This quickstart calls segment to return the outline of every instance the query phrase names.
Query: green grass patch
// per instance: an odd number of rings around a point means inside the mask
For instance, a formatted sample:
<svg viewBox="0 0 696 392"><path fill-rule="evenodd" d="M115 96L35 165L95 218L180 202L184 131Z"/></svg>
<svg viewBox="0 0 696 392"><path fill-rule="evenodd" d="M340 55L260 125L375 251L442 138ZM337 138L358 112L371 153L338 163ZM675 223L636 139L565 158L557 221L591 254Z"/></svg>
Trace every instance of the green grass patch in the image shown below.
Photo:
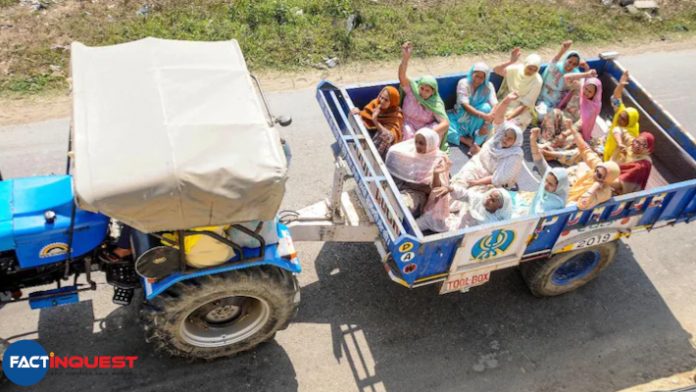
<svg viewBox="0 0 696 392"><path fill-rule="evenodd" d="M28 94L53 91L67 88L68 84L66 78L62 76L56 76L48 74L41 74L24 77L14 77L3 79L0 83L0 91L7 93L21 93Z"/></svg>
<svg viewBox="0 0 696 392"><path fill-rule="evenodd" d="M66 68L69 52L51 50L55 37L66 37L91 45L115 44L151 36L176 39L199 40L238 39L251 69L297 70L322 64L325 58L338 57L342 63L357 61L395 59L400 55L399 46L406 40L414 41L416 56L445 56L509 50L516 46L532 49L570 39L580 42L599 42L696 30L696 7L691 1L673 9L663 6L660 18L648 23L641 18L628 16L622 9L606 9L597 1L579 1L563 6L561 1L535 0L522 1L506 0L379 1L363 0L264 0L206 1L162 0L153 2L147 15L136 14L143 4L125 0L110 9L100 3L77 2L81 7L56 18L46 18L47 23L36 23L41 16L21 14L14 22L36 24L33 37L1 54L12 58L8 75L0 79L0 93L34 93L66 87L65 72L62 77L46 71L51 64ZM52 5L45 13L51 13L59 5Z"/></svg>

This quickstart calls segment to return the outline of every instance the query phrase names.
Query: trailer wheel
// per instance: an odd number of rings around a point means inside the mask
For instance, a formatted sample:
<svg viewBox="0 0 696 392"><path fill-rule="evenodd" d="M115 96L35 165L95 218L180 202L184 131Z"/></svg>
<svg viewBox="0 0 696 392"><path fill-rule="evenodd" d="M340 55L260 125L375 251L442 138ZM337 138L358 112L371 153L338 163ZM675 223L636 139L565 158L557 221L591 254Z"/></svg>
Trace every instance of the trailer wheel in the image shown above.
<svg viewBox="0 0 696 392"><path fill-rule="evenodd" d="M520 271L530 290L534 295L540 297L560 295L574 290L584 285L593 279L614 260L618 249L618 240L593 247L559 254L546 260L529 262L520 265Z"/></svg>
<svg viewBox="0 0 696 392"><path fill-rule="evenodd" d="M164 293L143 306L141 313L147 341L154 344L156 349L169 355L183 358L209 360L233 355L250 349L265 341L272 339L276 331L287 327L291 318L296 314L300 299L298 282L290 272L274 267L263 266L193 279L178 283Z"/></svg>

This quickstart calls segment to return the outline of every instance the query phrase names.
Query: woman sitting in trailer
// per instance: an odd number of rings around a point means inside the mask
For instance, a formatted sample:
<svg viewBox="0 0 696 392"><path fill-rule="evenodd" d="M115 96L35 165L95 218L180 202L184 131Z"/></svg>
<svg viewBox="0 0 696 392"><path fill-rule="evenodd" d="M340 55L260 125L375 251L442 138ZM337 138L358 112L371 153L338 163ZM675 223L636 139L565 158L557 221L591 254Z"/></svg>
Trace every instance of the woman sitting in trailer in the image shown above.
<svg viewBox="0 0 696 392"><path fill-rule="evenodd" d="M636 137L631 139L629 143L630 147L614 155L618 160L621 173L617 181L612 184L615 194L620 195L640 191L645 189L652 169L652 161L649 155L653 152L655 140L653 134L646 132L642 132Z"/></svg>
<svg viewBox="0 0 696 392"><path fill-rule="evenodd" d="M494 68L494 72L504 78L498 93L498 97L506 96L509 92L515 92L520 98L509 106L505 115L505 119L514 123L523 130L532 122L535 105L540 93L543 82L541 77L538 72L541 64L541 57L536 54L528 55L523 64L516 64L521 54L520 48L515 48L511 53L510 61L499 65Z"/></svg>
<svg viewBox="0 0 696 392"><path fill-rule="evenodd" d="M533 215L564 208L566 206L569 189L569 182L567 170L564 168L551 168L542 155L536 142L539 138L540 132L540 128L532 128L530 132L532 156L537 170L543 175L537 192L525 192L521 191L516 193L513 198L515 206L514 217L529 215Z"/></svg>
<svg viewBox="0 0 696 392"><path fill-rule="evenodd" d="M581 129L584 141L592 142L592 135L597 119L600 114L602 106L602 82L596 78L596 71L592 70L587 72L566 75L566 81L571 86L571 90L561 103L559 108L553 109L544 119L542 123L542 142L541 146L542 152L547 160L556 160L563 165L568 166L579 163L581 159L579 152L575 147L571 131L567 130L569 121L575 129Z"/></svg>
<svg viewBox="0 0 696 392"><path fill-rule="evenodd" d="M430 128L422 128L416 132L415 137L394 145L388 150L385 162L388 169L401 193L401 198L410 212L416 217L420 216L425 206L432 188L443 186L440 182L441 175L449 170L449 161L445 153L439 150L440 140L438 134Z"/></svg>
<svg viewBox="0 0 696 392"><path fill-rule="evenodd" d="M404 116L403 141L413 138L416 130L427 127L432 129L438 134L441 141L440 149L447 151L446 136L449 125L444 102L439 94L437 80L433 77L427 75L412 81L407 75L407 70L413 47L409 41L402 45L402 60L400 64L398 73L400 86L403 91L402 111Z"/></svg>
<svg viewBox="0 0 696 392"><path fill-rule="evenodd" d="M498 102L494 86L490 81L490 69L485 63L479 62L471 67L466 77L461 79L457 85L457 98L454 111L448 114L450 124L447 137L447 141L451 144L456 145L465 144L469 149L469 155L475 155L488 137L492 120L492 110Z"/></svg>
<svg viewBox="0 0 696 392"><path fill-rule="evenodd" d="M573 42L569 40L563 42L560 49L546 68L542 76L543 84L536 108L538 120L542 121L546 115L559 105L564 95L568 91L565 77L571 75L580 71L578 67L581 66L586 70L589 66L580 57L578 51L568 51Z"/></svg>
<svg viewBox="0 0 696 392"><path fill-rule="evenodd" d="M577 130L573 130L574 138L584 162L570 169L571 179L572 185L569 192L568 201L582 210L590 209L608 200L612 197L612 184L619 178L620 172L619 165L612 161L602 162L601 158L587 144Z"/></svg>
<svg viewBox="0 0 696 392"><path fill-rule="evenodd" d="M402 111L400 105L400 94L398 90L391 86L387 86L379 93L378 97L370 102L361 110L353 107L352 114L359 114L365 126L370 133L373 142L380 156L385 159L388 149L395 144L401 142L402 138L402 129L404 122Z"/></svg>
<svg viewBox="0 0 696 392"><path fill-rule="evenodd" d="M603 156L605 161L612 160L620 164L620 156L622 152L626 150L632 139L638 136L639 132L639 112L633 107L626 108L622 100L622 96L625 86L629 84L629 74L626 70L622 75L614 91L611 102L615 112L614 118L604 146Z"/></svg>
<svg viewBox="0 0 696 392"><path fill-rule="evenodd" d="M469 227L511 219L513 210L513 203L510 193L506 190L502 188L494 188L483 191L480 189L457 189L450 187L433 188L433 193L434 197L445 197L450 194L456 199L450 206L450 213L442 226L448 230L437 230L436 228L428 227L431 230L440 232L445 231L453 231Z"/></svg>
<svg viewBox="0 0 696 392"><path fill-rule="evenodd" d="M523 164L523 132L514 122L504 120L504 116L508 106L518 98L517 93L510 93L495 107L493 120L495 131L493 138L482 147L480 153L471 158L452 179L452 187L465 189L471 187L492 185L496 187L514 187Z"/></svg>

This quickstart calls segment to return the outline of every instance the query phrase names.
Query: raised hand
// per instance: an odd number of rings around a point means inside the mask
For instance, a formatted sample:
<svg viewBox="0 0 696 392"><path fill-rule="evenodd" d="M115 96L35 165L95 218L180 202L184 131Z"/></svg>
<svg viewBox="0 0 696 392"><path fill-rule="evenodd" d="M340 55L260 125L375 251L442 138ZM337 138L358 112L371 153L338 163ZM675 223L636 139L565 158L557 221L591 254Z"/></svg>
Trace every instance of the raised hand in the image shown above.
<svg viewBox="0 0 696 392"><path fill-rule="evenodd" d="M512 50L510 58L510 62L513 63L517 62L521 56L521 49L518 47L517 47Z"/></svg>
<svg viewBox="0 0 696 392"><path fill-rule="evenodd" d="M573 42L572 40L567 40L562 42L562 50L565 51L566 51L572 46Z"/></svg>
<svg viewBox="0 0 696 392"><path fill-rule="evenodd" d="M412 53L413 46L411 42L409 41L408 41L403 44L402 45L401 50L402 48L402 57L406 58L410 58L410 57Z"/></svg>
<svg viewBox="0 0 696 392"><path fill-rule="evenodd" d="M538 140L540 132L540 128L539 127L535 127L530 130L530 134L531 140L532 142L536 142Z"/></svg>
<svg viewBox="0 0 696 392"><path fill-rule="evenodd" d="M629 84L629 72L627 69L622 75L618 83L624 86L625 86Z"/></svg>
<svg viewBox="0 0 696 392"><path fill-rule="evenodd" d="M597 71L594 69L592 69L588 71L589 73L589 77L596 78L598 75Z"/></svg>
<svg viewBox="0 0 696 392"><path fill-rule="evenodd" d="M569 128L576 144L577 145L579 146L581 142L584 144L584 140L582 136L578 130L572 127L570 128Z"/></svg>

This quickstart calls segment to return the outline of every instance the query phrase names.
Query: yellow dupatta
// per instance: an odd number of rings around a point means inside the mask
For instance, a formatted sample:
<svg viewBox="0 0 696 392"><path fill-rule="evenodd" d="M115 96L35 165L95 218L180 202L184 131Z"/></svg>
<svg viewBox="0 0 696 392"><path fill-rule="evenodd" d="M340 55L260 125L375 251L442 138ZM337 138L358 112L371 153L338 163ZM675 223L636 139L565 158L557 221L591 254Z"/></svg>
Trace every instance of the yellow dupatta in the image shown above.
<svg viewBox="0 0 696 392"><path fill-rule="evenodd" d="M640 125L639 122L639 112L633 107L626 108L622 102L619 107L618 107L614 116L612 124L608 134L604 149L603 155L604 161L610 160L616 150L617 144L612 131L618 126L619 116L624 111L628 112L629 120L628 124L625 128L628 133L633 137L638 137Z"/></svg>

